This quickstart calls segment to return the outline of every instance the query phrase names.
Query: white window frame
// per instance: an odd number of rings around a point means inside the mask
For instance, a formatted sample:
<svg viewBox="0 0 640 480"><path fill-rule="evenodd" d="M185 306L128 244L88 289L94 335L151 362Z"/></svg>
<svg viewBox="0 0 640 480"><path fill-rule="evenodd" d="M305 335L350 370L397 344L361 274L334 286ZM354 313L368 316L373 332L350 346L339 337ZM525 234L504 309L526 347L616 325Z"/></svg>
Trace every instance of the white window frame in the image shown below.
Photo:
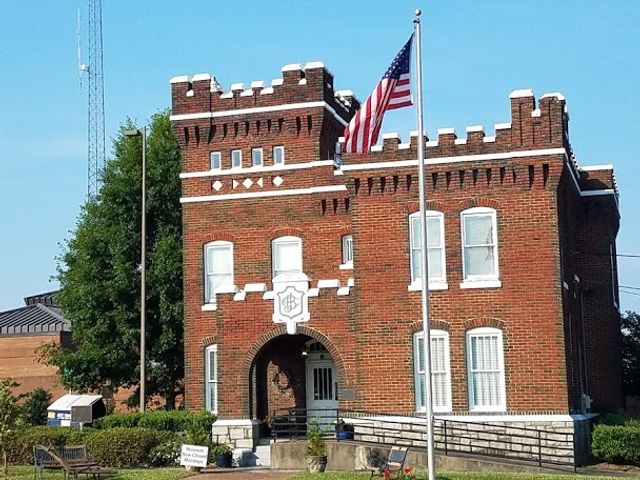
<svg viewBox="0 0 640 480"><path fill-rule="evenodd" d="M235 292L234 275L234 248L232 242L219 240L217 241L210 242L204 245L204 283L205 289L204 291L205 303L212 304L216 304L216 295L219 293L231 293ZM215 273L209 273L208 268L209 264L208 259L210 250L223 248L228 250L231 257L231 283L218 287L211 297L210 292L210 277L216 275Z"/></svg>
<svg viewBox="0 0 640 480"><path fill-rule="evenodd" d="M284 165L285 163L285 153L284 146L280 145L278 146L274 146L272 150L273 160L273 165ZM276 162L276 151L280 151L281 153L281 162Z"/></svg>
<svg viewBox="0 0 640 480"><path fill-rule="evenodd" d="M494 288L503 286L500 280L499 263L499 239L497 227L497 213L495 209L487 207L474 207L464 210L460 213L461 231L461 239L463 280L459 288ZM468 275L466 272L467 267L465 259L466 237L465 218L471 216L487 216L491 216L493 233L493 261L494 273L490 275Z"/></svg>
<svg viewBox="0 0 640 480"><path fill-rule="evenodd" d="M256 167L263 166L264 163L263 148L259 147L255 148L252 148L251 153L251 165L252 167ZM255 161L254 154L259 152L260 161L259 163L255 163Z"/></svg>
<svg viewBox="0 0 640 480"><path fill-rule="evenodd" d="M447 289L446 256L444 221L444 215L442 212L431 210L426 211L427 220L437 218L440 224L440 239L441 247L431 247L427 244L427 251L432 250L441 249L441 253L442 275L438 277L429 276L429 290L440 290ZM422 288L422 277L414 278L414 258L413 254L414 250L422 250L413 244L413 239L414 221L420 222L420 212L414 212L409 217L409 222L410 274L411 282L408 288L411 291L420 291Z"/></svg>
<svg viewBox="0 0 640 480"><path fill-rule="evenodd" d="M434 412L443 413L452 411L451 373L450 362L450 353L449 334L446 330L431 329L430 333L432 348L434 339L444 339L444 371L436 372L432 371L432 392L436 392L433 384L434 378L433 373L445 375L446 379L445 383L446 387L446 405L436 406L436 398L433 399L433 408ZM420 393L420 383L425 374L424 369L420 368L419 362L420 354L419 356L420 341L423 337L423 332L418 332L413 335L413 353L414 375L414 397L416 412L426 412L426 405L422 405L422 399ZM432 364L433 366L433 349L431 348Z"/></svg>
<svg viewBox="0 0 640 480"><path fill-rule="evenodd" d="M353 234L349 234L341 236L341 260L342 262L339 267L342 271L343 270L353 269Z"/></svg>
<svg viewBox="0 0 640 480"><path fill-rule="evenodd" d="M214 171L215 170L221 170L222 166L222 159L221 152L219 151L214 151L210 152L210 170ZM217 157L218 166L214 168L214 157Z"/></svg>
<svg viewBox="0 0 640 480"><path fill-rule="evenodd" d="M216 344L205 347L205 374L204 378L205 390L205 408L216 415L218 412L218 387L219 383L218 376L218 349ZM214 390L214 399L211 398L211 386ZM213 363L213 372L211 372L211 363ZM213 356L213 362L211 362L211 356Z"/></svg>
<svg viewBox="0 0 640 480"><path fill-rule="evenodd" d="M503 334L502 330L491 327L480 327L466 331L467 376L469 411L478 412L506 412L506 391L505 380L504 357ZM493 405L476 405L474 395L474 380L473 380L471 339L474 337L483 337L485 336L494 336L497 338L498 372L499 375L498 390L500 397L500 403Z"/></svg>
<svg viewBox="0 0 640 480"><path fill-rule="evenodd" d="M238 169L242 168L242 150L240 149L233 149L230 154L231 156L231 168L234 169ZM234 161L234 153L238 153L238 164L236 165Z"/></svg>
<svg viewBox="0 0 640 480"><path fill-rule="evenodd" d="M278 271L281 270L277 268L276 261L277 258L275 254L278 245L285 243L295 243L298 245L300 262L300 266L299 273L303 273L303 261L302 244L302 240L300 237L292 236L283 236L272 240L271 244L272 248L272 277L274 278L278 275L285 273L298 273L298 270L286 270Z"/></svg>

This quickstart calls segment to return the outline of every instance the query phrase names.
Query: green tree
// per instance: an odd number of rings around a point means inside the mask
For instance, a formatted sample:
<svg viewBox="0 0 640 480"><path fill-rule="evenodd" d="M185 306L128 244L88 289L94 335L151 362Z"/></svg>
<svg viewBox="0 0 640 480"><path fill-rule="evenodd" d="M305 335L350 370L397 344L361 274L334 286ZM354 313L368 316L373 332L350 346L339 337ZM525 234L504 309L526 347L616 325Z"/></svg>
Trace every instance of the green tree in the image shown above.
<svg viewBox="0 0 640 480"><path fill-rule="evenodd" d="M15 440L23 423L21 415L21 408L18 402L21 398L13 394L13 389L19 385L8 378L2 378L0 381L0 452L2 453L3 465L2 474L7 477L8 473L7 458L8 452Z"/></svg>
<svg viewBox="0 0 640 480"><path fill-rule="evenodd" d="M622 340L622 367L623 377L622 381L624 393L628 395L640 395L640 314L632 311L627 311L621 318L621 324L623 337Z"/></svg>
<svg viewBox="0 0 640 480"><path fill-rule="evenodd" d="M82 208L72 239L66 242L63 254L59 257L57 278L62 286L56 297L61 304L64 314L72 323L73 350L49 344L43 351L48 362L59 367L64 385L77 390L96 390L108 386L114 388L139 386L140 282L141 169L142 137L125 137L122 131L136 127L128 120L114 141L114 158L107 163L98 197L90 200ZM182 245L180 190L181 155L179 146L172 132L168 111L153 115L147 145L147 338L147 396L160 395L166 399L166 408L173 409L184 368L183 342ZM129 400L137 404L138 388Z"/></svg>
<svg viewBox="0 0 640 480"><path fill-rule="evenodd" d="M52 397L50 392L43 388L37 388L24 395L24 402L22 406L22 409L25 422L31 425L45 425L47 420L47 408L51 403Z"/></svg>

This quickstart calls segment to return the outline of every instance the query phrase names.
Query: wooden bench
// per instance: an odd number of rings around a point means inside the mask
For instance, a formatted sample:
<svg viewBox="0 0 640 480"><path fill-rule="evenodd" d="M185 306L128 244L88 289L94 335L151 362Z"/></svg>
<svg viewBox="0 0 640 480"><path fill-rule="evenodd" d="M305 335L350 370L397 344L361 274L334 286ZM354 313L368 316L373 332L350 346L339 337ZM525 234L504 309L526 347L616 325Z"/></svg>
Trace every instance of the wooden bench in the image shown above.
<svg viewBox="0 0 640 480"><path fill-rule="evenodd" d="M42 479L42 472L46 469L54 469L63 471L63 479L67 480L71 478L77 479L79 475L85 474L88 479L91 475L94 479L98 479L102 476L113 475L117 473L115 470L101 466L96 462L90 459L87 453L85 446L46 447L42 445L34 445L35 478L38 480Z"/></svg>

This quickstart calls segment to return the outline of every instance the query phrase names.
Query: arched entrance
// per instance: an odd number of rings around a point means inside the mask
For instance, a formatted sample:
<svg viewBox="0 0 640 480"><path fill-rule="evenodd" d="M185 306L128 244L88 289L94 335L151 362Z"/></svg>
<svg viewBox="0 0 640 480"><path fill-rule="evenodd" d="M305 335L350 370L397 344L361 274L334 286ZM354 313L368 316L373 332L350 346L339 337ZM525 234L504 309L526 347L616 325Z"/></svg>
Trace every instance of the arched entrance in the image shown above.
<svg viewBox="0 0 640 480"><path fill-rule="evenodd" d="M310 417L335 417L330 413L338 408L338 374L335 362L327 347L317 340L302 334L296 335L280 335L266 342L255 356L251 370L252 396L251 417L261 420L274 416L286 415L291 411L303 412ZM322 423L328 422L321 419Z"/></svg>

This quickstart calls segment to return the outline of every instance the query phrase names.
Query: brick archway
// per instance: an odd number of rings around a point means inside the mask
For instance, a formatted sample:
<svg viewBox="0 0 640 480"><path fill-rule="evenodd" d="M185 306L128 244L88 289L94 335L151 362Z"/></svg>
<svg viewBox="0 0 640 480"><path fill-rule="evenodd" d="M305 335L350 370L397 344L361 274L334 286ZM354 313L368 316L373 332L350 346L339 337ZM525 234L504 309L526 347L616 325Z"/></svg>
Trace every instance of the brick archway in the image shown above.
<svg viewBox="0 0 640 480"><path fill-rule="evenodd" d="M269 347L275 340L293 337L287 334L285 325L271 330L254 343L245 356L242 371L242 377L246 382L246 387L247 397L251 399L249 403L244 406L246 416L250 418L259 407L259 402L256 397L257 379L255 378L255 370L264 359L260 357ZM317 330L306 326L297 325L297 335L305 337L317 341L325 347L335 365L335 371L339 385L344 385L346 380L345 373L344 362L339 352L331 340ZM253 401L258 402L253 405Z"/></svg>

